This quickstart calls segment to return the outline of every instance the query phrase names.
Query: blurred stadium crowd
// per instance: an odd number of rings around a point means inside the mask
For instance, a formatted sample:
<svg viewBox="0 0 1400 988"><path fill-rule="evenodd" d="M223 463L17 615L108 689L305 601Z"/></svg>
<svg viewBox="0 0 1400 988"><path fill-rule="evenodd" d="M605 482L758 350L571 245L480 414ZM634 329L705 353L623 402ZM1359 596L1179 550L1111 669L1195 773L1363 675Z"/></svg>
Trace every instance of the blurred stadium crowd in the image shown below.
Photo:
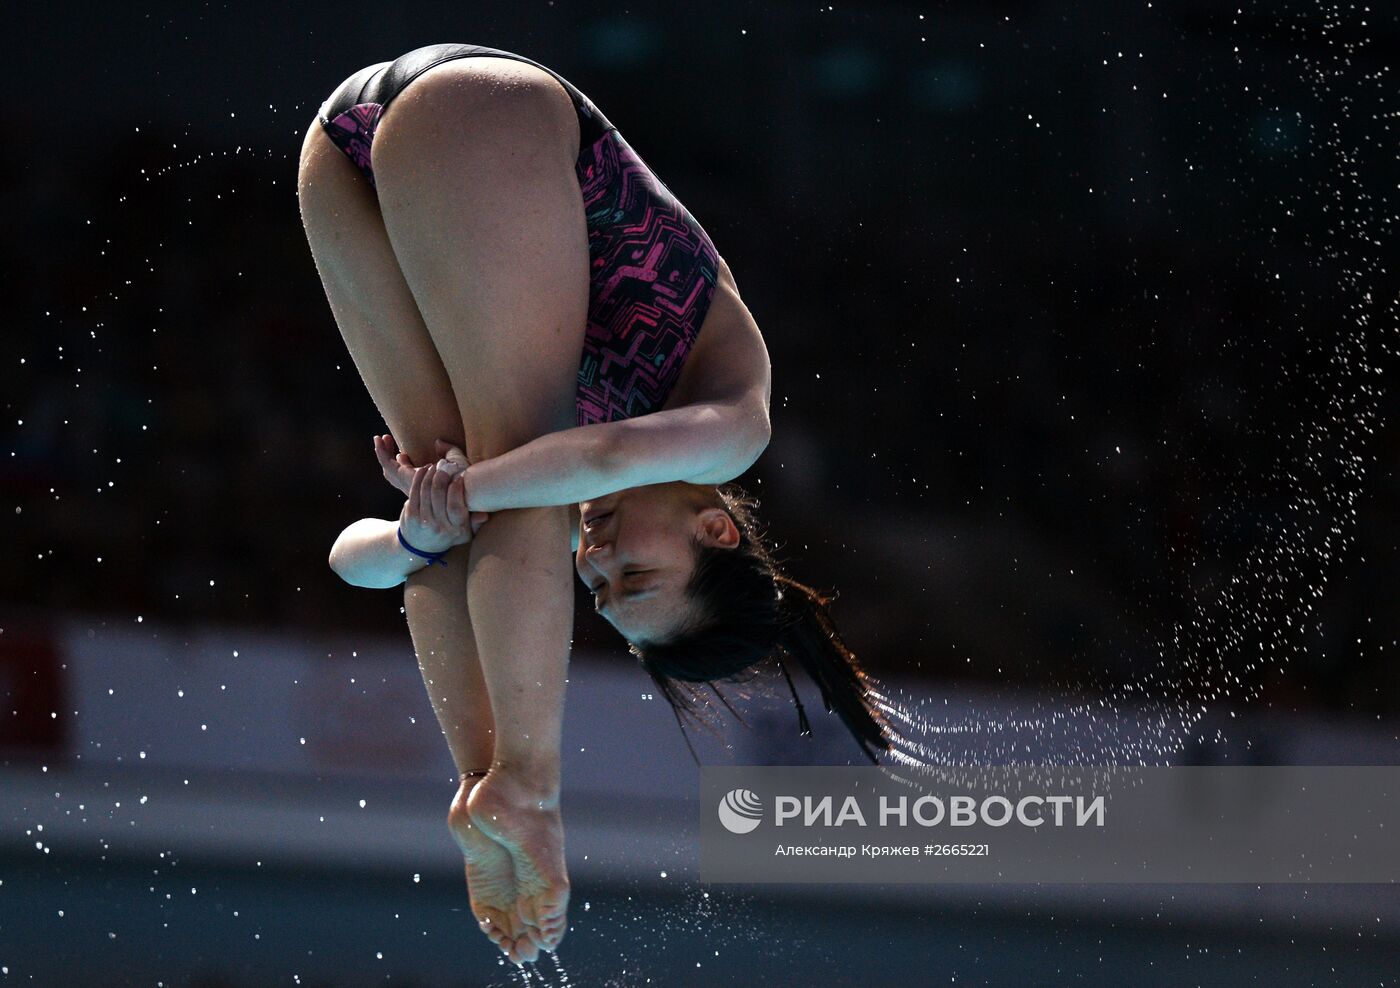
<svg viewBox="0 0 1400 988"><path fill-rule="evenodd" d="M1395 713L1400 439L1383 416L1359 445L1354 399L1364 383L1330 359L1357 339L1354 289L1325 202L1335 161L1286 124L1293 109L1317 110L1287 86L1281 49L1241 70L1201 5L1177 5L1178 30L1143 31L1138 58L1108 59L1087 33L1031 3L991 48L976 48L982 19L952 16L925 46L871 15L869 36L835 41L808 24L755 59L737 38L710 38L686 67L665 57L680 27L579 15L577 48L500 37L464 39L514 49L555 66L594 98L712 234L767 338L774 368L773 445L741 484L763 499L763 514L798 578L842 592L835 614L869 665L948 678L1095 690L1132 677L1184 634L1236 673L1250 667L1261 639L1292 660L1246 677L1271 702L1371 715ZM107 617L384 631L400 627L399 595L343 588L324 564L333 536L353 518L398 510L374 465L369 437L382 426L343 349L301 235L294 193L296 148L318 100L359 64L399 53L377 48L358 62L303 68L295 111L246 115L235 139L170 113L139 127L112 118L58 119L21 104L0 169L5 206L4 491L0 609L18 615L81 611ZM580 598L578 642L613 640ZM1352 504L1345 470L1355 452L1370 465ZM1325 578L1326 595L1300 623L1285 621ZM1283 109L1272 115L1243 85L1263 80ZM1322 544L1334 562L1300 563L1290 547ZM691 77L726 78L723 95L686 88Z"/></svg>

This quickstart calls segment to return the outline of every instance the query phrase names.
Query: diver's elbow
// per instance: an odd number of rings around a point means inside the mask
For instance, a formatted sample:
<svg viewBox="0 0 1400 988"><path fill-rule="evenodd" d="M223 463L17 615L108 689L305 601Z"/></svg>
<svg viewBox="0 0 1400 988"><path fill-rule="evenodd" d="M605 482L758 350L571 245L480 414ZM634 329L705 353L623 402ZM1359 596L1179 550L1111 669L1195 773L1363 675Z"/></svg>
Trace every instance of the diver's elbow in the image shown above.
<svg viewBox="0 0 1400 988"><path fill-rule="evenodd" d="M751 440L749 446L751 458L750 463L756 462L771 442L771 421L766 413L757 418L752 427Z"/></svg>
<svg viewBox="0 0 1400 988"><path fill-rule="evenodd" d="M334 574L348 585L362 587L366 585L359 575L350 555L342 543L343 539L337 539L330 551L328 557L328 565Z"/></svg>
<svg viewBox="0 0 1400 988"><path fill-rule="evenodd" d="M329 567L335 575L345 582L350 583L350 581L343 555L340 551L339 541L330 550L327 561Z"/></svg>

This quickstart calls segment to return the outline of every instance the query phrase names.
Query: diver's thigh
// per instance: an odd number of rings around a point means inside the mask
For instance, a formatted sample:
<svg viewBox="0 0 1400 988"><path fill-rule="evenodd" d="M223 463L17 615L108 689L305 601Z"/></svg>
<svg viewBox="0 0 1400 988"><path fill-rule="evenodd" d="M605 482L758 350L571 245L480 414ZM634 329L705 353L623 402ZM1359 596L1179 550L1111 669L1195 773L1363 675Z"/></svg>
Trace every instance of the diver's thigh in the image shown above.
<svg viewBox="0 0 1400 988"><path fill-rule="evenodd" d="M298 178L298 199L311 251L335 319L357 369L385 421L402 449L417 463L434 458L434 438L463 441L461 418L449 378L397 260L369 183L315 122L304 143ZM370 445L366 436L366 466L369 470Z"/></svg>
<svg viewBox="0 0 1400 988"><path fill-rule="evenodd" d="M556 80L536 68L512 61L468 59L440 66L419 78L390 106L376 132L374 167L387 234L455 391L473 459L498 455L540 435L575 425L574 397L588 306L589 256L582 196L574 168L578 134L571 102ZM461 70L480 61L506 65L495 74Z"/></svg>

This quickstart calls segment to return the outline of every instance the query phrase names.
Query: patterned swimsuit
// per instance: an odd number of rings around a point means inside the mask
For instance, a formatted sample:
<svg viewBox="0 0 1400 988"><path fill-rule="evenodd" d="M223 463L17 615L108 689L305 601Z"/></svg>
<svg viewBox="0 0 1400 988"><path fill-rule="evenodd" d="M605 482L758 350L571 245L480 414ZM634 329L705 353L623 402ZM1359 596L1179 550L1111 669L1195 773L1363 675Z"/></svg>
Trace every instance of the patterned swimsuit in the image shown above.
<svg viewBox="0 0 1400 988"><path fill-rule="evenodd" d="M585 209L590 259L589 306L576 394L577 425L624 419L660 410L677 380L711 302L718 275L719 257L707 233L591 101L577 88L545 66L517 54L479 45L439 44L416 49L395 60L368 66L346 79L320 108L319 119L327 133L374 185L370 149L377 124L392 99L427 69L453 59L482 55L515 59L544 69L565 87L578 114L581 138L576 170Z"/></svg>

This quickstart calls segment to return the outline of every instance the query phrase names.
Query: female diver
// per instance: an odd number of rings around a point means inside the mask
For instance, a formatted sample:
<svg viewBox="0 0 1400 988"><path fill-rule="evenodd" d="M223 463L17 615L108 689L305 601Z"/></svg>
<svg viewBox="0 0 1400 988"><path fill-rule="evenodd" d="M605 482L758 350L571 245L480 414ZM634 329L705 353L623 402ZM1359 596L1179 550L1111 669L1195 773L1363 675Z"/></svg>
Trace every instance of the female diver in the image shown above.
<svg viewBox="0 0 1400 988"><path fill-rule="evenodd" d="M390 434L374 440L384 476L408 496L397 520L364 519L348 526L331 549L331 566L350 583L377 588L405 584L405 611L422 675L461 778L447 820L465 860L471 905L483 931L517 964L556 948L565 931L569 891L558 797L561 722L574 599L562 546L570 529L576 572L678 716L696 716L715 680L742 681L766 660L797 659L873 762L893 737L873 689L830 623L827 597L781 572L754 519L755 501L728 483L748 469L769 442L770 367L765 343L724 262L699 224L585 95L555 72L521 55L482 46L446 44L424 47L352 74L322 106L304 140L297 190L306 234L336 322Z"/></svg>

